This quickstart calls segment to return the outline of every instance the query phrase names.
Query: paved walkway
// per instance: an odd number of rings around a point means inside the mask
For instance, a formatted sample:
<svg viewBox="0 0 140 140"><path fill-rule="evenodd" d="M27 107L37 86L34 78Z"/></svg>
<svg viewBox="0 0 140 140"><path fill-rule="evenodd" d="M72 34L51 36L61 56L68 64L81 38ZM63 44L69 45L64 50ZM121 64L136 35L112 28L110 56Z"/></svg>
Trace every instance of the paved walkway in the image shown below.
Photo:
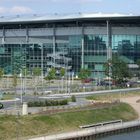
<svg viewBox="0 0 140 140"><path fill-rule="evenodd" d="M0 102L4 103L5 102L10 102L19 101L20 99L19 98L15 98L15 99L4 100L0 100Z"/></svg>
<svg viewBox="0 0 140 140"><path fill-rule="evenodd" d="M129 104L133 107L138 114L139 116L139 120L140 118L140 101L139 103L135 102L140 99L140 96L136 96L134 97L130 97L122 98L121 101Z"/></svg>

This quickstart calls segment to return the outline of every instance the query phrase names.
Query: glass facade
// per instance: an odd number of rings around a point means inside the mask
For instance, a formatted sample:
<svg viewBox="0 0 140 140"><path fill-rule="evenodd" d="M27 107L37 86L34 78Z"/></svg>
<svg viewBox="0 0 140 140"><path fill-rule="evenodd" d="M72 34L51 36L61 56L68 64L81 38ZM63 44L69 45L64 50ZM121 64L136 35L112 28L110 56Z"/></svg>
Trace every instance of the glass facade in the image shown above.
<svg viewBox="0 0 140 140"><path fill-rule="evenodd" d="M21 70L22 69L26 67L30 72L31 75L32 73L33 68L37 67L42 68L43 66L43 73L46 74L48 70L52 67L54 67L59 70L62 67L69 71L75 72L76 73L80 70L81 66L81 38L83 37L74 35L72 36L56 36L55 39L55 43L53 43L53 37L49 37L48 43L30 44L4 44L0 45L0 67L4 68L5 74L11 74L15 72L19 74Z"/></svg>
<svg viewBox="0 0 140 140"><path fill-rule="evenodd" d="M140 59L140 36L134 35L113 35L112 38L112 50L113 54L116 54L120 56L120 58L122 58L126 63L131 64L136 63L137 60Z"/></svg>
<svg viewBox="0 0 140 140"><path fill-rule="evenodd" d="M104 74L103 68L103 64L106 62L107 58L107 50L106 52L107 48L106 44L107 42L107 36L105 35L88 35L84 36L84 67L90 69L92 72L92 77L94 77L103 78Z"/></svg>
<svg viewBox="0 0 140 140"><path fill-rule="evenodd" d="M0 67L4 68L5 74L11 74L15 72L19 74L21 70L25 67L32 73L33 68L38 67L42 68L43 75L46 75L48 71L51 67L55 67L59 71L63 67L68 71L73 72L76 76L82 67L89 69L92 73L92 77L97 78L105 78L103 65L107 60L107 55L108 46L112 48L112 55L116 54L128 64L135 64L138 59L140 59L140 35L136 34L131 34L131 32L124 34L124 29L122 32L121 30L115 34L114 32L107 34L107 27L103 24L102 28L97 27L93 28L90 24L90 28L85 28L85 30L82 34L82 28L78 27L71 27L65 28L57 27L59 32L53 33L53 28L35 29L30 29L28 36L26 36L26 31L22 37L22 32L24 32L24 28L21 33L20 30L13 30L11 29L7 32L8 36L5 36L5 42L0 44ZM15 36L19 33L19 37ZM28 37L28 41L27 42L26 37ZM138 26L138 30L140 30Z"/></svg>

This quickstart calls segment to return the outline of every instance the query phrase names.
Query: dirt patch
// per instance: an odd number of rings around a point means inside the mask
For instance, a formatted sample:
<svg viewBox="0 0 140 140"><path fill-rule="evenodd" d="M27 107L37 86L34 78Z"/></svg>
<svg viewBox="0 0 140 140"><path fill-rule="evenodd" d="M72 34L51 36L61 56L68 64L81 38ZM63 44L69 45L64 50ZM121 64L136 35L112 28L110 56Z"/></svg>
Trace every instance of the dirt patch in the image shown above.
<svg viewBox="0 0 140 140"><path fill-rule="evenodd" d="M136 102L139 100L140 100L140 96L136 96L134 97L129 97L123 98L122 97L121 102L124 102L130 104L135 110L138 114L140 120L140 102Z"/></svg>

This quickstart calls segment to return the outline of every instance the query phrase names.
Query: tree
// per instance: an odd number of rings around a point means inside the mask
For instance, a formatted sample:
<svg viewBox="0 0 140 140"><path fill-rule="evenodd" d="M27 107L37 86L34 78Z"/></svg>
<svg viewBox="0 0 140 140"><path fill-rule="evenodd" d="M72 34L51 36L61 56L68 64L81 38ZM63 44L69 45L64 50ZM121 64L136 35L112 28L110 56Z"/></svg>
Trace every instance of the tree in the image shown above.
<svg viewBox="0 0 140 140"><path fill-rule="evenodd" d="M2 68L0 68L0 81L2 78L4 74L4 70ZM1 93L1 94L3 94ZM1 84L2 85L2 84ZM2 96L2 95L1 96Z"/></svg>
<svg viewBox="0 0 140 140"><path fill-rule="evenodd" d="M34 83L35 95L37 92L37 87L39 80L39 76L41 76L41 69L39 67L35 67L34 69L33 67L33 73L34 81L33 85Z"/></svg>
<svg viewBox="0 0 140 140"><path fill-rule="evenodd" d="M52 80L56 78L56 69L55 68L51 68L48 73L46 77L44 79L49 81L49 86L51 81Z"/></svg>
<svg viewBox="0 0 140 140"><path fill-rule="evenodd" d="M65 75L65 71L66 72L64 68L61 68L60 71L60 75L62 82L62 92L63 90L63 79Z"/></svg>
<svg viewBox="0 0 140 140"><path fill-rule="evenodd" d="M137 76L140 77L140 60L139 58L136 63L139 67L138 69L139 71L137 72Z"/></svg>
<svg viewBox="0 0 140 140"><path fill-rule="evenodd" d="M4 74L4 71L1 67L0 70L0 78L1 80Z"/></svg>
<svg viewBox="0 0 140 140"><path fill-rule="evenodd" d="M14 71L13 75L13 79L12 83L14 90L15 94L14 92L15 98L15 108L17 109L16 99L17 91L16 92L17 84L17 75Z"/></svg>
<svg viewBox="0 0 140 140"><path fill-rule="evenodd" d="M111 78L119 84L125 81L126 79L131 77L131 74L128 69L129 69L127 63L126 63L117 56L113 56L113 58L107 61L104 65L105 75Z"/></svg>
<svg viewBox="0 0 140 140"><path fill-rule="evenodd" d="M0 80L1 80L4 74L4 71L1 67L0 69Z"/></svg>
<svg viewBox="0 0 140 140"><path fill-rule="evenodd" d="M65 76L65 72L66 72L64 68L61 68L60 70L60 74L61 78Z"/></svg>
<svg viewBox="0 0 140 140"><path fill-rule="evenodd" d="M27 68L23 68L22 71L22 75L26 77L29 73L29 70ZM35 71L36 71L36 70L35 69Z"/></svg>
<svg viewBox="0 0 140 140"><path fill-rule="evenodd" d="M29 71L25 66L22 70L21 68L21 82L22 88L21 86L22 90L22 93L25 94L26 92L26 78L28 74L29 76Z"/></svg>
<svg viewBox="0 0 140 140"><path fill-rule="evenodd" d="M91 71L87 69L81 69L78 75L78 76L82 81L90 77L91 73Z"/></svg>
<svg viewBox="0 0 140 140"><path fill-rule="evenodd" d="M15 73L13 76L13 87L16 88L17 84L17 75Z"/></svg>

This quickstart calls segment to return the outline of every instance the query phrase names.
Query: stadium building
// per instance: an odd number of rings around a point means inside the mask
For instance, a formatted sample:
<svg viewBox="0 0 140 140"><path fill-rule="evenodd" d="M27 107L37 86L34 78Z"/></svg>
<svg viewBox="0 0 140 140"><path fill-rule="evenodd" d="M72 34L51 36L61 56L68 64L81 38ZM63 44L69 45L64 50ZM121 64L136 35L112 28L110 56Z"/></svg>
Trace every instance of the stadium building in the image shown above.
<svg viewBox="0 0 140 140"><path fill-rule="evenodd" d="M89 68L92 72L92 77L104 78L103 64L116 53L132 68L137 68L136 62L140 57L140 16L127 15L111 14L113 15L105 14L82 14L80 13L76 15L54 15L40 16L34 15L30 17L19 16L13 17L0 17L0 67L4 68L5 74L12 74L16 70L19 74L21 69L25 67L28 68L31 73L34 67L40 67L42 70L42 74L46 75L48 70L52 67L54 67L58 70L62 67L69 71L74 73L75 75L79 72L80 68Z"/></svg>

